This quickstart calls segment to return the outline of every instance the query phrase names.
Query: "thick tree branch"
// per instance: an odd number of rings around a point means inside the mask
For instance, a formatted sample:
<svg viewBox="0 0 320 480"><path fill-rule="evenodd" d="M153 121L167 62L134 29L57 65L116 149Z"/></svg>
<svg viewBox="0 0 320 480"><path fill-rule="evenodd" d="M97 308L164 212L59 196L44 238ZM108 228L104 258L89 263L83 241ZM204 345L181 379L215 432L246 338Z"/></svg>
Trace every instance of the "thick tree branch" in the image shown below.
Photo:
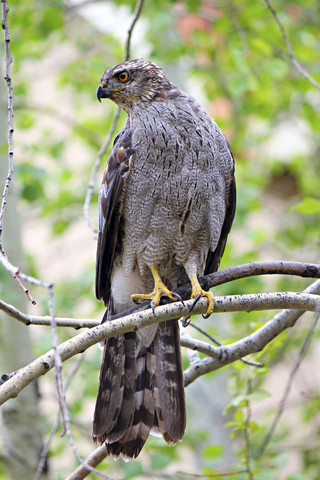
<svg viewBox="0 0 320 480"><path fill-rule="evenodd" d="M209 275L200 278L201 287L207 290L215 286L220 285L235 280L256 275L277 274L286 274L307 277L320 278L320 265L297 262L253 262L245 264L219 271ZM21 312L14 307L0 300L0 309L10 316L27 325L50 325L50 316L39 316L27 315ZM99 322L92 319L79 319L56 317L56 326L73 327L77 329L88 327L90 328L96 326ZM112 317L112 319L120 318L145 309L149 308L149 301ZM184 300L190 298L191 290L189 283L176 289L177 293L181 295ZM315 291L306 289L305 293L319 293L316 286Z"/></svg>
<svg viewBox="0 0 320 480"><path fill-rule="evenodd" d="M135 331L145 326L163 321L188 315L193 301L189 300L183 304L177 303L157 307L154 314L151 310L140 312L115 320L110 321L83 332L58 346L58 352L63 362L99 342L116 335L131 331ZM315 311L319 305L319 296L310 294L289 292L283 293L278 293L216 297L215 302L216 313L222 312L263 310L268 309L281 309L289 307L300 310L306 310ZM231 345L220 347L211 347L211 351L216 351L219 361L208 358L208 368L212 369L212 362L214 362L214 370L221 367L251 353L259 351L270 341L282 331L293 325L285 319L281 322L270 321L250 336ZM48 372L54 365L54 351L50 350L27 366L21 369L11 376L7 376L2 380L6 380L0 387L0 405L8 399L14 397L27 385L40 376ZM201 298L193 310L193 314L205 314L207 307L207 300ZM188 371L185 378L187 384L193 381ZM205 364L198 367L203 369Z"/></svg>
<svg viewBox="0 0 320 480"><path fill-rule="evenodd" d="M226 348L227 355L219 357L219 362L212 358L206 358L195 364L189 366L184 373L185 382L185 386L189 385L197 378L203 375L216 370L236 360L240 359L239 356L245 356L251 353L260 351L271 341L283 331L294 326L297 320L303 315L304 311L300 310L295 310L287 309L280 312L257 331L240 341L226 347L220 347L218 351L223 352L223 348ZM320 279L307 288L303 293L313 293L320 294ZM315 311L320 311L320 301L318 300ZM243 355L239 354L243 351Z"/></svg>

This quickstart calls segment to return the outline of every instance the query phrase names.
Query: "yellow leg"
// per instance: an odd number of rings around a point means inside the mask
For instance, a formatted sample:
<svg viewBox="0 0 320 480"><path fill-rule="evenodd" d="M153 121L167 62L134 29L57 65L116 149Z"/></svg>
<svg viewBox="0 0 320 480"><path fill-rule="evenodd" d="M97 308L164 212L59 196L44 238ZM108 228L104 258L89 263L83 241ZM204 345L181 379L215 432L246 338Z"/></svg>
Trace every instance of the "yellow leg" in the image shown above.
<svg viewBox="0 0 320 480"><path fill-rule="evenodd" d="M198 301L200 297L205 297L208 299L208 303L207 314L208 315L212 314L214 310L214 296L212 292L203 290L200 285L197 277L196 274L192 274L191 280L192 288L192 292L191 297L192 299L196 299L194 305Z"/></svg>
<svg viewBox="0 0 320 480"><path fill-rule="evenodd" d="M143 301L147 300L151 300L151 306L153 310L160 304L161 297L165 296L175 301L179 299L179 300L183 301L179 297L169 290L163 283L160 277L157 266L150 266L151 271L154 279L154 285L155 283L154 290L149 294L135 294L131 295L132 300L135 302Z"/></svg>

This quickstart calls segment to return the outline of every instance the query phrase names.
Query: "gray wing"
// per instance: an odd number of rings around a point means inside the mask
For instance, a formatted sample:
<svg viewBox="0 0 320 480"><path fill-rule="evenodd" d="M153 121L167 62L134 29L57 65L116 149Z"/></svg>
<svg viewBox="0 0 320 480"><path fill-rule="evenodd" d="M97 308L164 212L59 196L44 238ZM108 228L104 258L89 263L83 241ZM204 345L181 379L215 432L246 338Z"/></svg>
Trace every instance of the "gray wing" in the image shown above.
<svg viewBox="0 0 320 480"><path fill-rule="evenodd" d="M212 273L218 270L219 265L226 246L227 238L231 228L234 219L236 206L236 186L234 174L234 166L230 177L226 180L226 212L224 222L222 227L220 237L216 249L213 251L209 250L208 252L204 274L205 275ZM234 165L234 158L231 151L229 144L226 140L229 151L231 156L233 160L233 167Z"/></svg>
<svg viewBox="0 0 320 480"><path fill-rule="evenodd" d="M110 298L110 278L117 245L121 245L121 222L123 198L123 189L125 178L129 171L130 160L135 151L131 147L131 129L124 129L119 133L115 139L113 149L104 173L99 196L99 227L96 262L96 274L95 289L97 300L103 300L106 305Z"/></svg>

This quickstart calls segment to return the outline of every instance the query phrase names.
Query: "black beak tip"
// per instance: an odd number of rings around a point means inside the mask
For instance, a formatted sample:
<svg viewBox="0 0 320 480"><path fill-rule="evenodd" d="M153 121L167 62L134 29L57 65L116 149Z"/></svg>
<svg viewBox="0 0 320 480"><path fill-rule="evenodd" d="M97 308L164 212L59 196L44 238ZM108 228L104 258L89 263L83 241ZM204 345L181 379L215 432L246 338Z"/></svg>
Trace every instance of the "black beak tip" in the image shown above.
<svg viewBox="0 0 320 480"><path fill-rule="evenodd" d="M97 99L98 99L101 104L101 90L102 90L100 85L99 85L96 92Z"/></svg>
<svg viewBox="0 0 320 480"><path fill-rule="evenodd" d="M100 83L97 89L96 95L99 102L101 102L101 98L109 98L111 93L113 91L107 88L103 88Z"/></svg>

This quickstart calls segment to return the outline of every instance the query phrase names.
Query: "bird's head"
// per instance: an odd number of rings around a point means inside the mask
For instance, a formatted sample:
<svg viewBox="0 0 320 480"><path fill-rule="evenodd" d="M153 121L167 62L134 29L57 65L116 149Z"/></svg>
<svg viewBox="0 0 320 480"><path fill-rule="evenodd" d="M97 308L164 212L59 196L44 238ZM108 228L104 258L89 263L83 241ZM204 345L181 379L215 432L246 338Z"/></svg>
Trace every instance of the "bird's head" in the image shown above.
<svg viewBox="0 0 320 480"><path fill-rule="evenodd" d="M126 111L130 110L136 104L153 100L164 95L172 86L165 76L163 71L158 65L142 59L138 59L124 62L106 70L103 74L97 90L97 97L100 102L102 98L109 98Z"/></svg>

